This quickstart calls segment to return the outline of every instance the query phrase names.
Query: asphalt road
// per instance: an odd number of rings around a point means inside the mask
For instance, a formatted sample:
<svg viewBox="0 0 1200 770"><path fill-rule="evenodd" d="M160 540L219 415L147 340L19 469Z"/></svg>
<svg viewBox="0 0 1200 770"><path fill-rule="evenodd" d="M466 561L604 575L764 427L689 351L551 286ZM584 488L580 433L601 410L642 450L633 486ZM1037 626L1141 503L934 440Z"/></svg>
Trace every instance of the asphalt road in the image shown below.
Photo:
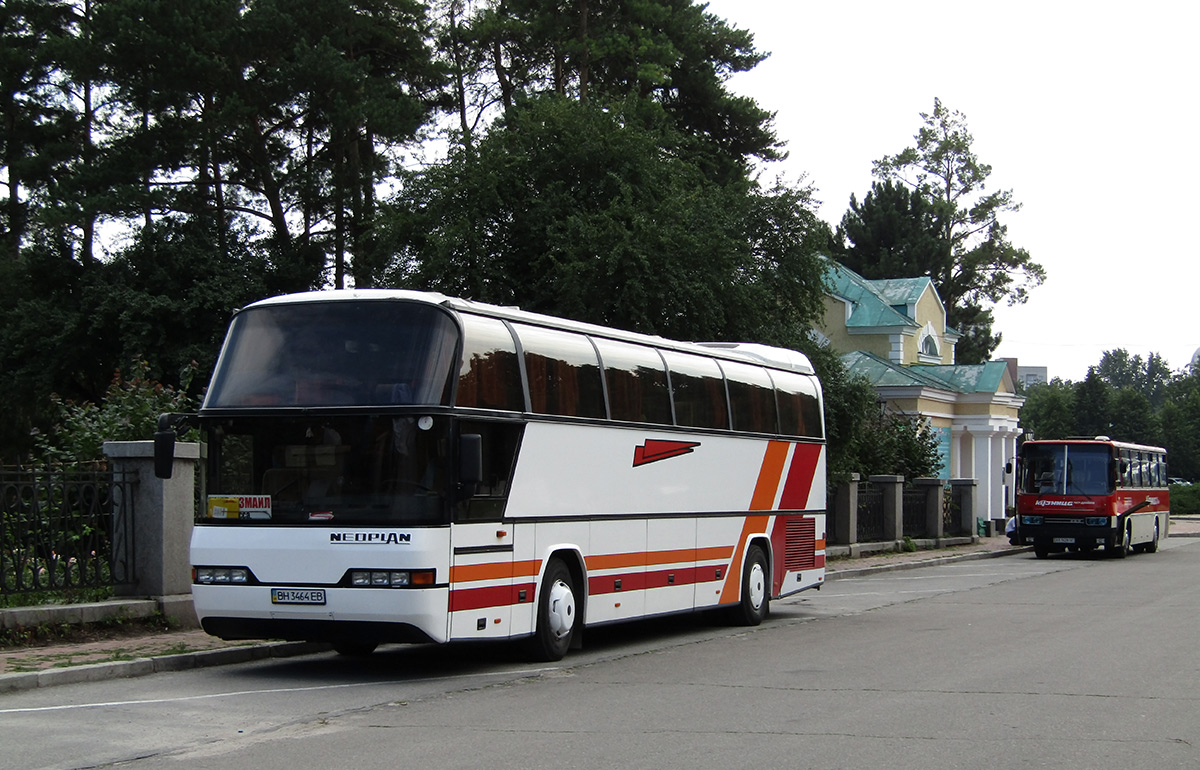
<svg viewBox="0 0 1200 770"><path fill-rule="evenodd" d="M1200 611L1200 539L1167 540L1159 553L1125 559L1016 556L835 580L823 589L776 603L768 623L753 629L729 628L697 615L588 632L587 648L554 665L527 665L508 647L388 647L363 662L328 654L0 695L0 770L122 765L133 768L440 768L738 768L767 764L795 768L1200 768Z"/></svg>

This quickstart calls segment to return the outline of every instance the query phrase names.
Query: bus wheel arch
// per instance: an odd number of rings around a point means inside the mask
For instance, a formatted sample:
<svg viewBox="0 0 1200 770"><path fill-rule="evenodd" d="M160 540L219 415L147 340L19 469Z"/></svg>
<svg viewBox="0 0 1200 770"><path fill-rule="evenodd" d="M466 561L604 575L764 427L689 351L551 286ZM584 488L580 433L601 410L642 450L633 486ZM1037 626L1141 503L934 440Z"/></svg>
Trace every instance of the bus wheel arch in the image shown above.
<svg viewBox="0 0 1200 770"><path fill-rule="evenodd" d="M536 599L534 632L527 645L532 658L541 661L560 661L569 649L579 647L582 636L586 602L586 582L577 553L569 551L555 551L547 560Z"/></svg>
<svg viewBox="0 0 1200 770"><path fill-rule="evenodd" d="M1127 517L1121 527L1121 536L1114 536L1112 546L1112 556L1115 558L1126 558L1129 554L1131 550L1132 532L1132 523Z"/></svg>
<svg viewBox="0 0 1200 770"><path fill-rule="evenodd" d="M770 564L769 545L762 540L756 539L748 543L742 567L740 596L738 604L733 609L734 620L740 625L753 626L759 625L769 614L769 607L772 590L772 573Z"/></svg>

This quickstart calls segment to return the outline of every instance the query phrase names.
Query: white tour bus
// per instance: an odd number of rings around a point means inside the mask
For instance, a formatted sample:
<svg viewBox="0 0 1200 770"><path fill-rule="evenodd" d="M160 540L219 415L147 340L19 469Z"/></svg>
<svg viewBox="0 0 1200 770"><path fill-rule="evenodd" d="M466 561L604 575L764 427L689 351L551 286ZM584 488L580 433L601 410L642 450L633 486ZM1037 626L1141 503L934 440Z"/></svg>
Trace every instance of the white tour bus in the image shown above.
<svg viewBox="0 0 1200 770"><path fill-rule="evenodd" d="M206 504L197 521L191 545L194 605L204 630L219 637L329 641L343 654L369 654L379 643L525 639L535 657L554 660L581 641L583 627L682 611L724 608L740 623L758 624L772 599L821 585L824 579L826 474L821 389L807 358L797 352L764 346L683 343L433 294L398 290L344 290L287 295L253 303L235 316L198 415L164 415L157 437L160 474L168 475L175 426L186 418L200 427L207 443Z"/></svg>

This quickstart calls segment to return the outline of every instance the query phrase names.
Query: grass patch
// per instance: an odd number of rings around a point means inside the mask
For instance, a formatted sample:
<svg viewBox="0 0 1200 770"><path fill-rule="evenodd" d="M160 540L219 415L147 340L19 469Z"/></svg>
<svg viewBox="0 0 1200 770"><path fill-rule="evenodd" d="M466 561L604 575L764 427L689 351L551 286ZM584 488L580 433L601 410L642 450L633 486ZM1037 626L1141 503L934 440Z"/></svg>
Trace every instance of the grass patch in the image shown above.
<svg viewBox="0 0 1200 770"><path fill-rule="evenodd" d="M143 618L115 618L88 624L43 624L38 626L0 629L0 650L32 648L68 643L78 643L129 638L173 630L173 623L160 612Z"/></svg>

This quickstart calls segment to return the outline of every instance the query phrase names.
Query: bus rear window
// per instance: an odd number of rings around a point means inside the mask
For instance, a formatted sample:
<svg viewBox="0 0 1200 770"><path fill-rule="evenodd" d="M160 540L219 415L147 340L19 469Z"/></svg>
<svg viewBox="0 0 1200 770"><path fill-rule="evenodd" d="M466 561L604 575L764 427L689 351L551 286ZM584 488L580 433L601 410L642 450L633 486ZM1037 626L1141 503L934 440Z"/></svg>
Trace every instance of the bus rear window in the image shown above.
<svg viewBox="0 0 1200 770"><path fill-rule="evenodd" d="M450 316L435 307L414 303L372 300L352 302L309 302L253 307L239 313L232 324L205 403L205 408L283 406L446 405L458 334Z"/></svg>

